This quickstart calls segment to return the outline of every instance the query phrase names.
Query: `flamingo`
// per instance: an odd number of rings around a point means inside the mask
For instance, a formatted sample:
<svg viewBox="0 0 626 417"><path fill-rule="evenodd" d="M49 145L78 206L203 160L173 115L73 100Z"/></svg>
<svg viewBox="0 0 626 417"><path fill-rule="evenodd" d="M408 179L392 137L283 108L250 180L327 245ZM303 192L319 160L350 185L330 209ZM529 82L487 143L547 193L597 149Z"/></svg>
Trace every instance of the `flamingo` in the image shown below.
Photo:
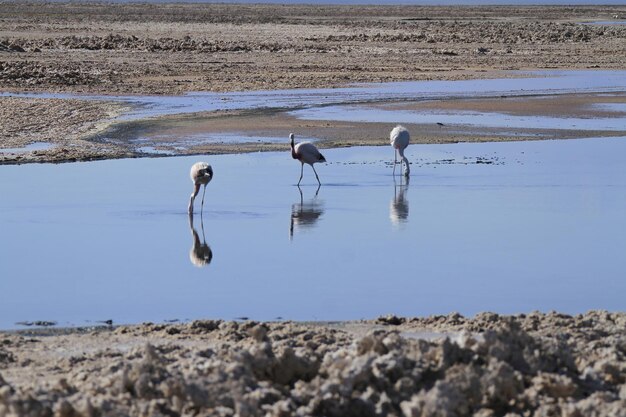
<svg viewBox="0 0 626 417"><path fill-rule="evenodd" d="M191 168L190 173L190 177L194 184L194 190L191 195L188 210L188 214L193 214L193 207L194 201L200 189L200 185L204 185L202 200L201 210L202 210L204 201L204 197L206 189L206 185L210 182L213 176L213 172L212 168L208 163L204 162L196 162Z"/></svg>
<svg viewBox="0 0 626 417"><path fill-rule="evenodd" d="M318 175L314 167L314 163L327 161L324 157L312 143L308 142L301 142L294 146L294 134L290 133L291 154L293 159L298 159L301 163L301 173L298 185L299 187L303 174L303 166L305 162L312 167L319 185L322 186Z"/></svg>
<svg viewBox="0 0 626 417"><path fill-rule="evenodd" d="M395 168L397 161L397 155L399 154L402 162L403 160L405 164L405 170L404 175L409 178L410 171L409 162L405 155L404 156L404 151L409 144L410 136L408 130L402 126L398 125L390 132L390 143L394 150L394 165L393 174L395 177Z"/></svg>

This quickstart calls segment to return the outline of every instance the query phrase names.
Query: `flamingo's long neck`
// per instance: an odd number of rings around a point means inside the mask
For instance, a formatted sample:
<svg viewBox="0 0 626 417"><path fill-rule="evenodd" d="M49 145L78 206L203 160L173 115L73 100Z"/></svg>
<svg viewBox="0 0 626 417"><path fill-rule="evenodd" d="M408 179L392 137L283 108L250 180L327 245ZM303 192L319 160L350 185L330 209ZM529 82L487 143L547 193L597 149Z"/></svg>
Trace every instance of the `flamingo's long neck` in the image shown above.
<svg viewBox="0 0 626 417"><path fill-rule="evenodd" d="M406 157L403 153L402 158L405 164L405 176L408 176L410 173L410 165L407 157Z"/></svg>
<svg viewBox="0 0 626 417"><path fill-rule="evenodd" d="M294 140L292 138L290 143L291 145L291 155L293 159L299 159L299 155L296 153L295 148Z"/></svg>

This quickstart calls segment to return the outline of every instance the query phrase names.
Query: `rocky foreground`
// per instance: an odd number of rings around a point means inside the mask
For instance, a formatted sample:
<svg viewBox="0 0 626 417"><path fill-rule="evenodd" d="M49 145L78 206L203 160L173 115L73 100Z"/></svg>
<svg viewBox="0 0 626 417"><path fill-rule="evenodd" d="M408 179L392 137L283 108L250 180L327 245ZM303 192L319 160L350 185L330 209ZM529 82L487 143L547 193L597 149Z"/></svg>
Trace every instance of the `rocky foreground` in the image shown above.
<svg viewBox="0 0 626 417"><path fill-rule="evenodd" d="M425 318L384 317L375 321L328 324L233 322L210 320L171 325L149 324L45 335L21 333L0 333L0 416L120 416L124 415L321 416L626 416L626 313L590 312L576 317L557 313L508 316L484 313L470 319L455 314Z"/></svg>

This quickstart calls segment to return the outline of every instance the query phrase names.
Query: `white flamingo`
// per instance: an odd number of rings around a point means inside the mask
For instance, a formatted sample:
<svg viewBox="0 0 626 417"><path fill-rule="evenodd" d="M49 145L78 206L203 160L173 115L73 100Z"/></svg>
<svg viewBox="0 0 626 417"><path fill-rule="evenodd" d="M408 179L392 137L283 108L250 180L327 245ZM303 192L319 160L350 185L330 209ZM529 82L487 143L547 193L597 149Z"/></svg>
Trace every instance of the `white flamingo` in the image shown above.
<svg viewBox="0 0 626 417"><path fill-rule="evenodd" d="M409 161L404 154L404 151L407 147L409 145L410 137L408 130L402 126L398 125L390 132L390 143L394 150L394 165L393 174L395 177L395 168L397 161L397 155L399 154L402 162L403 160L405 165L405 170L404 174L407 178L410 173Z"/></svg>
<svg viewBox="0 0 626 417"><path fill-rule="evenodd" d="M191 195L189 204L188 211L191 215L193 212L193 206L195 198L199 191L201 185L204 185L202 200L201 210L202 210L204 201L204 197L206 189L206 185L210 182L213 176L213 172L212 168L208 163L204 162L196 162L191 168L190 177L194 184L194 190Z"/></svg>
<svg viewBox="0 0 626 417"><path fill-rule="evenodd" d="M293 159L298 159L301 163L301 174L298 183L298 187L303 176L303 166L305 162L312 167L319 185L322 186L313 164L319 162L327 162L324 157L312 143L308 142L302 142L295 145L294 142L294 134L290 133L291 154Z"/></svg>

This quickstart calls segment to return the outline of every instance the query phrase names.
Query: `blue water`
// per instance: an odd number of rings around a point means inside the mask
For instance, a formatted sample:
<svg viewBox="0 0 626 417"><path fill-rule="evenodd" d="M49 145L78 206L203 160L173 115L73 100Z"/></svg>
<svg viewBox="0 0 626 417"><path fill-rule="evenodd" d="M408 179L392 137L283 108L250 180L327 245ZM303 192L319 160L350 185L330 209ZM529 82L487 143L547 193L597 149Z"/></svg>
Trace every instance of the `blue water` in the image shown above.
<svg viewBox="0 0 626 417"><path fill-rule="evenodd" d="M283 137L268 136L246 133L227 133L223 132L217 133L180 134L180 131L168 134L160 134L152 136L139 136L129 141L132 145L140 145L143 143L155 143L161 146L171 147L176 151L184 150L190 147L211 144L235 144L258 143L280 143L285 144L287 140ZM165 154L172 151L161 150L155 149L150 146L138 147L137 150L146 153ZM318 139L310 137L301 137L301 141L307 141L314 142ZM0 152L4 151L0 148Z"/></svg>
<svg viewBox="0 0 626 417"><path fill-rule="evenodd" d="M51 149L56 145L46 142L35 142L25 146L16 148L6 148L0 147L0 153L23 153L35 151L42 151Z"/></svg>
<svg viewBox="0 0 626 417"><path fill-rule="evenodd" d="M610 21L597 21L585 23L585 24L592 25L601 25L605 26L622 25L626 25L626 20L614 20Z"/></svg>
<svg viewBox="0 0 626 417"><path fill-rule="evenodd" d="M81 325L112 318L117 324L178 319L247 317L254 319L332 320L370 318L383 314L424 315L457 311L469 315L482 311L505 313L557 310L573 314L591 309L624 310L626 256L626 137L613 139L409 146L407 154L413 166L409 185L391 175L392 150L389 146L323 150L329 163L316 166L323 184L319 191L310 167L306 167L301 195L295 184L301 167L287 152L216 156L118 160L67 164L35 164L0 168L0 328L14 328L17 321L54 320L60 325ZM192 162L204 159L211 163L216 175L207 188L204 212L200 217L198 200L192 226L185 211L192 186L187 174Z"/></svg>
<svg viewBox="0 0 626 417"><path fill-rule="evenodd" d="M606 111L615 112L614 117L595 117L591 118L525 115L517 115L494 112L415 110L398 110L392 107L380 106L357 106L343 105L310 108L289 113L303 120L325 120L359 122L402 123L433 124L438 122L448 125L516 129L532 129L587 130L625 131L626 127L626 116L625 105L620 103L606 103L599 107Z"/></svg>
<svg viewBox="0 0 626 417"><path fill-rule="evenodd" d="M113 100L134 106L133 110L123 116L121 120L134 120L167 115L214 111L243 109L316 107L337 104L390 101L395 100L430 100L434 99L548 95L558 94L618 92L626 91L626 70L602 71L591 70L583 71L552 70L527 72L513 71L508 75L524 76L524 78L500 78L496 79L449 81L422 81L358 84L343 88L323 89L301 89L220 93L194 93L178 96L98 96L63 94L26 94L0 93L0 96L21 96L43 98L80 98L88 100Z"/></svg>

